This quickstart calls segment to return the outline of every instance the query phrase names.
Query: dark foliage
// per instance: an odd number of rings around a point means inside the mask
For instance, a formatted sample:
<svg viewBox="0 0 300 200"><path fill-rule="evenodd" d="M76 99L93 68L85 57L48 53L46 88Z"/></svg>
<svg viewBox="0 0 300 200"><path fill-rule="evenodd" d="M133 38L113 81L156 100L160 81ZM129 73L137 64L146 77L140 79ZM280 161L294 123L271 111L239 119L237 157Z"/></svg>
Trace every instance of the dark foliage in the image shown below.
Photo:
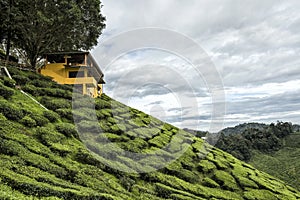
<svg viewBox="0 0 300 200"><path fill-rule="evenodd" d="M5 97L3 98L8 99L14 94L14 90L6 86L1 83L0 84L0 96Z"/></svg>
<svg viewBox="0 0 300 200"><path fill-rule="evenodd" d="M255 149L266 153L276 151L280 149L282 145L281 139L293 132L292 124L287 122L277 122L277 124L272 123L264 128L256 129L258 128L249 128L245 130L239 134L228 134L226 135L222 133L217 142L215 146L233 155L239 159L245 161L249 161L251 157L251 151Z"/></svg>

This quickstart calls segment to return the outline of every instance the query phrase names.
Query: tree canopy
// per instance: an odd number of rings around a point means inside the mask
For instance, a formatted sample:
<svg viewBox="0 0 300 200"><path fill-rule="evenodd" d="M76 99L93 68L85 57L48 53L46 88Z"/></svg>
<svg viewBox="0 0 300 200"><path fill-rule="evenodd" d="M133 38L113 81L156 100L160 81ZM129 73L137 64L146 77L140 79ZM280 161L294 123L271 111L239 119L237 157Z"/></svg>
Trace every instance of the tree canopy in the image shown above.
<svg viewBox="0 0 300 200"><path fill-rule="evenodd" d="M240 129L241 125L231 129L232 133L231 135L227 130L227 136L221 130L221 134L216 143L215 146L233 155L239 159L245 161L249 161L251 157L251 150L258 150L262 152L272 152L276 151L280 149L282 145L282 141L281 139L287 136L293 132L293 124L286 122L278 122L275 124L273 123L268 126L267 125L263 126L257 123L257 127L265 127L260 129L256 128L251 128L255 125L250 123L249 127L238 133L233 129Z"/></svg>
<svg viewBox="0 0 300 200"><path fill-rule="evenodd" d="M101 13L101 4L100 0L15 0L0 0L1 8L1 18L2 19L0 26L1 30L0 35L1 40L12 41L15 47L23 51L31 66L35 67L38 59L41 55L47 52L57 51L88 50L97 44L97 40L102 31L105 27L105 18Z"/></svg>

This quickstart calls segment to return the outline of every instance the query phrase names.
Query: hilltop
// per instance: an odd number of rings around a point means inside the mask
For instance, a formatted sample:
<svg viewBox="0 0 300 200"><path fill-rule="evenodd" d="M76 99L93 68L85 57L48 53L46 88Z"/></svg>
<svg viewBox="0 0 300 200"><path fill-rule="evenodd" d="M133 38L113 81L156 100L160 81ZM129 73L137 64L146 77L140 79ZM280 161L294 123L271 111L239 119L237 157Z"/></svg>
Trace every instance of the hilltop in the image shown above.
<svg viewBox="0 0 300 200"><path fill-rule="evenodd" d="M225 135L235 134L239 134L247 130L248 129L255 129L262 130L268 127L269 126L263 123L244 123L233 127L228 127L220 131L220 133L223 133Z"/></svg>
<svg viewBox="0 0 300 200"><path fill-rule="evenodd" d="M300 193L283 182L237 159L231 155L208 144L199 138L184 131L133 108L127 106L105 95L95 99L88 99L95 104L93 108L84 105L72 104L72 86L58 85L49 78L30 72L21 71L14 68L8 68L18 87L28 93L48 109L46 110L16 88L13 80L1 77L0 84L0 161L1 168L0 175L0 199L32 199L36 197L43 199L146 199L171 199L188 200L221 199L226 200L233 199L248 200L263 199L267 200L274 199L300 199ZM117 153L105 150L107 146L101 146L106 137L111 143L128 151L142 154L146 152L154 152L163 147L173 139L177 138L180 145L185 139L191 143L177 160L158 170L147 173L127 173L116 169L101 162L108 158L112 158L123 169L132 169L138 171L139 167L153 169L157 165L166 163L168 159L157 160L153 163L141 159L145 166L130 166L134 162L126 157L123 152ZM103 153L97 156L91 153L83 143L84 139L91 140L89 148L101 149ZM84 134L91 133L91 138L82 138L77 129L88 130ZM98 123L89 123L89 117L86 113L97 116ZM175 153L182 150L179 144L169 148ZM80 106L84 112L71 112L74 106ZM93 132L100 127L103 133ZM74 119L79 124L79 128L74 125Z"/></svg>

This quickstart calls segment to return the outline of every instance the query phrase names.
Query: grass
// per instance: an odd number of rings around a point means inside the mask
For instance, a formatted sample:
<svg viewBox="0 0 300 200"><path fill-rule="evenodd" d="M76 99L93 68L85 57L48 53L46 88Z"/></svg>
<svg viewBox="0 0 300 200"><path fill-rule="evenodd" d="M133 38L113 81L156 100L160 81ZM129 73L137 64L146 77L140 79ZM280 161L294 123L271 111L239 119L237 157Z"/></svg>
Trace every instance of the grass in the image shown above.
<svg viewBox="0 0 300 200"><path fill-rule="evenodd" d="M129 107L114 100L104 94L99 98L72 105L81 109L75 112L79 127L74 126L70 99L71 87L58 85L47 78L30 72L25 72L14 69L10 69L17 79L21 88L26 88L29 93L52 111L46 111L12 86L13 93L11 97L0 98L1 105L0 122L0 199L45 199L49 200L68 199L109 199L113 200L124 199L152 199L156 200L167 199L187 200L196 199L221 199L225 200L248 199L300 199L300 193L295 189L239 160L228 154L209 145L202 140L142 112ZM97 116L98 122L90 122L88 116ZM90 110L89 102L95 102L96 111ZM144 169L153 170L149 173L134 173ZM84 130L84 134L78 135L77 128ZM300 152L295 152L291 155L297 156ZM160 165L165 167L155 171Z"/></svg>

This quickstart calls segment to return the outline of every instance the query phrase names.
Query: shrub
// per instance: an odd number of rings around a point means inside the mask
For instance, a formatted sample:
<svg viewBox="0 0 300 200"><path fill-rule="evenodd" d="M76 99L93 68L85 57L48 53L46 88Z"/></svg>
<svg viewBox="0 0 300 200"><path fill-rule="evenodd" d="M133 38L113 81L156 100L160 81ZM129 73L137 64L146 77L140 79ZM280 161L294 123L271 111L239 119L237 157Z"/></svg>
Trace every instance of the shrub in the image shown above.
<svg viewBox="0 0 300 200"><path fill-rule="evenodd" d="M59 121L57 120L61 117L55 112L50 110L46 111L43 112L43 116L49 120L50 122L54 122Z"/></svg>
<svg viewBox="0 0 300 200"><path fill-rule="evenodd" d="M38 79L42 81L48 82L50 84L52 82L53 78L49 76L46 76L38 74L31 73L28 77L32 79ZM34 77L36 78L33 78Z"/></svg>
<svg viewBox="0 0 300 200"><path fill-rule="evenodd" d="M71 109L59 109L55 110L60 116L61 117L71 121L73 121L73 114Z"/></svg>
<svg viewBox="0 0 300 200"><path fill-rule="evenodd" d="M95 110L88 108L76 108L75 110L73 106L73 113L72 111L74 118L75 119L79 121L84 120L89 120L94 119L95 115Z"/></svg>
<svg viewBox="0 0 300 200"><path fill-rule="evenodd" d="M27 77L19 75L13 75L12 77L16 82L18 85L25 85L29 80Z"/></svg>
<svg viewBox="0 0 300 200"><path fill-rule="evenodd" d="M45 88L43 89L44 95L55 97L63 98L68 99L72 99L72 93L69 91L64 90L57 88Z"/></svg>
<svg viewBox="0 0 300 200"><path fill-rule="evenodd" d="M4 120L4 121L8 119L1 113L0 114L0 120Z"/></svg>
<svg viewBox="0 0 300 200"><path fill-rule="evenodd" d="M102 132L110 132L111 130L110 126L111 124L104 120L100 120L102 121L99 121L100 129Z"/></svg>
<svg viewBox="0 0 300 200"><path fill-rule="evenodd" d="M61 133L67 137L71 137L74 136L75 138L79 138L77 131L74 125L69 123L60 123L56 125L56 130Z"/></svg>
<svg viewBox="0 0 300 200"><path fill-rule="evenodd" d="M0 96L5 97L3 98L8 99L14 94L14 90L6 86L1 83L0 84Z"/></svg>
<svg viewBox="0 0 300 200"><path fill-rule="evenodd" d="M112 115L111 109L101 109L100 112L106 117L111 117Z"/></svg>
<svg viewBox="0 0 300 200"><path fill-rule="evenodd" d="M219 184L217 183L213 180L208 177L205 177L203 180L203 185L209 187L216 188L214 187L219 187Z"/></svg>
<svg viewBox="0 0 300 200"><path fill-rule="evenodd" d="M203 171L201 172L207 173L217 168L216 167L212 162L211 162L207 160L201 160L198 166L198 170Z"/></svg>
<svg viewBox="0 0 300 200"><path fill-rule="evenodd" d="M32 127L36 126L36 121L30 117L28 116L23 117L20 121L20 123L21 123L26 126L28 127Z"/></svg>
<svg viewBox="0 0 300 200"><path fill-rule="evenodd" d="M0 142L0 153L7 155L13 156L14 155L18 155L23 153L25 148L18 142L11 140L1 139Z"/></svg>
<svg viewBox="0 0 300 200"><path fill-rule="evenodd" d="M71 105L69 101L64 99L59 99L51 98L46 96L41 99L41 103L49 109L51 110L55 110L59 109L64 108L70 109L71 107Z"/></svg>
<svg viewBox="0 0 300 200"><path fill-rule="evenodd" d="M37 87L39 87L46 88L51 87L51 82L37 79L32 79L34 80L30 81L31 84Z"/></svg>
<svg viewBox="0 0 300 200"><path fill-rule="evenodd" d="M5 86L13 88L15 87L16 81L7 77L4 77L4 82L3 82Z"/></svg>
<svg viewBox="0 0 300 200"><path fill-rule="evenodd" d="M48 127L38 127L36 130L36 134L38 139L44 144L46 145L50 145L51 143L55 143L59 142L64 139L65 139L65 136L61 135L63 134L58 133L54 130Z"/></svg>
<svg viewBox="0 0 300 200"><path fill-rule="evenodd" d="M21 109L13 104L11 104L6 101L0 101L0 112L3 113L6 118L12 120L17 120L17 121L23 118L24 116L24 114Z"/></svg>
<svg viewBox="0 0 300 200"><path fill-rule="evenodd" d="M98 119L98 120L105 119L105 115L101 112L97 110L96 111L96 115Z"/></svg>
<svg viewBox="0 0 300 200"><path fill-rule="evenodd" d="M111 108L111 103L108 102L104 100L100 99L96 99L95 104L95 108L98 110L106 108Z"/></svg>
<svg viewBox="0 0 300 200"><path fill-rule="evenodd" d="M21 88L26 92L30 93L31 95L36 96L40 94L38 88L37 88L33 85L30 84L27 84Z"/></svg>
<svg viewBox="0 0 300 200"><path fill-rule="evenodd" d="M99 130L101 130L98 122L97 121L83 120L78 124L79 128L79 131L84 131L84 133L96 133L101 131Z"/></svg>
<svg viewBox="0 0 300 200"><path fill-rule="evenodd" d="M20 70L14 67L9 67L7 68L9 72L12 76L15 75L19 75L24 73Z"/></svg>
<svg viewBox="0 0 300 200"><path fill-rule="evenodd" d="M43 126L49 123L49 120L43 116L38 114L30 114L30 117L34 120L36 121L36 125L39 126Z"/></svg>
<svg viewBox="0 0 300 200"><path fill-rule="evenodd" d="M217 171L214 171L214 180L222 186L222 188L229 190L233 190L231 191L237 190L239 189L235 180L230 174L224 171L219 170L215 170Z"/></svg>

